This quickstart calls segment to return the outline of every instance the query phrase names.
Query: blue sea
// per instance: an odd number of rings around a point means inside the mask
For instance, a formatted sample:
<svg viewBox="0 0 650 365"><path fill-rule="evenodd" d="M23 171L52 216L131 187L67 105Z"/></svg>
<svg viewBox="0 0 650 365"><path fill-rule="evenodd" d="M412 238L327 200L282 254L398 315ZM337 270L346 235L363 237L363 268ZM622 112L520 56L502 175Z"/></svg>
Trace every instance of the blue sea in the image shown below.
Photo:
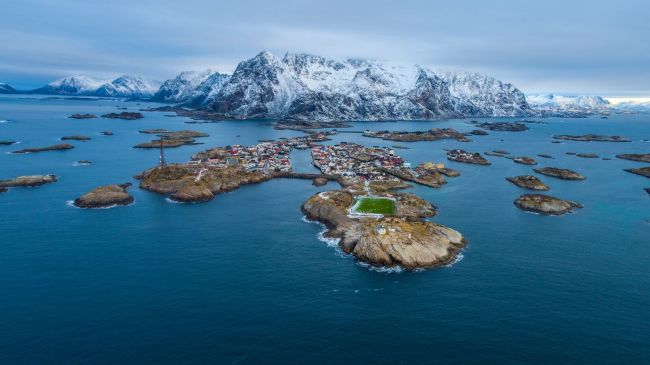
<svg viewBox="0 0 650 365"><path fill-rule="evenodd" d="M121 106L133 111L158 104L117 100L84 100L30 96L0 96L0 140L20 140L18 145L0 147L0 179L33 174L57 174L59 182L35 188L14 188L0 195L0 364L369 364L650 364L650 196L642 189L650 186L650 179L622 171L645 164L613 158L618 153L650 153L650 119L649 115L619 115L579 119L547 118L524 133L492 132L487 136L473 136L474 143L451 141L400 143L411 148L396 151L414 165L426 161L442 162L462 173L439 190L417 186L409 190L436 205L440 213L431 220L461 231L469 241L461 259L448 267L413 272L368 268L318 237L324 227L304 221L299 205L315 192L338 187L335 183L316 188L308 181L283 179L240 188L202 204L175 204L158 195L139 189L133 176L158 162L158 151L131 148L154 137L137 132L148 128L193 129L210 133L204 144L165 150L168 162L186 162L193 153L213 146L256 143L260 139L299 136L301 132L273 130L268 120L230 121L207 124L185 124L189 119L158 112L143 112L146 118L134 121L105 119L69 120L69 114L119 112ZM504 158L489 157L493 166L467 165L446 161L444 148L459 148L479 152L502 148L516 155L551 154L555 160L537 159L541 165L573 169L588 177L586 181L566 181L540 176L551 188L549 194L582 203L584 208L557 218L523 212L513 205L514 198L526 192L507 182L504 177L532 173L532 168ZM98 185L132 182L133 206L88 210L74 208L67 203ZM475 128L465 120L423 122L353 123L351 130L423 130L435 127L452 127L464 132ZM93 138L86 142L72 141L73 150L21 155L7 154L12 150L58 144L60 136L80 133ZM588 134L622 135L634 140L629 143L570 142L551 144L553 134ZM339 133L330 143L349 141L369 145L391 146L398 143L366 138L357 133ZM313 171L308 150L293 153L295 171ZM613 160L578 158L565 152L595 153ZM91 166L75 166L78 160L93 160ZM102 136L100 131L113 131L115 136Z"/></svg>

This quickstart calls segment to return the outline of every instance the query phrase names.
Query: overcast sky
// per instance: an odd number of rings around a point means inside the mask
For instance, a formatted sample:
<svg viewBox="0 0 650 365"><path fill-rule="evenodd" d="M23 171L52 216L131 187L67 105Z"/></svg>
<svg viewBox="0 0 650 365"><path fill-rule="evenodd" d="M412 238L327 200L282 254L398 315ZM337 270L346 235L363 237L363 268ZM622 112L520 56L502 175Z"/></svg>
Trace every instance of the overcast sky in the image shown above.
<svg viewBox="0 0 650 365"><path fill-rule="evenodd" d="M316 1L249 1L85 0L3 0L0 9L0 82L7 82L19 88L33 88L68 74L84 74L102 78L131 74L163 81L184 70L212 68L224 72L232 72L238 62L266 49L281 57L286 52L303 52L338 58L368 58L482 72L513 83L526 93L543 92L597 94L607 96L650 96L650 0L591 1L551 0L530 2L521 0L462 1L369 1L338 0Z"/></svg>

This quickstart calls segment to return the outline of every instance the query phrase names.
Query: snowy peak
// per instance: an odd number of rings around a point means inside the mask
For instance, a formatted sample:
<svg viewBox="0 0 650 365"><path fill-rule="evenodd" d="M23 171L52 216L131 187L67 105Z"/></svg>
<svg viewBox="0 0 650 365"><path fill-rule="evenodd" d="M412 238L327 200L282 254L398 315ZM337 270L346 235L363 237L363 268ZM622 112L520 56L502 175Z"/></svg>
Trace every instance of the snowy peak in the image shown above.
<svg viewBox="0 0 650 365"><path fill-rule="evenodd" d="M612 106L607 100L599 96L584 95L572 96L567 96L551 94L540 94L538 95L528 95L527 100L531 107L541 113L548 115L562 115L585 114L593 114L609 112Z"/></svg>
<svg viewBox="0 0 650 365"><path fill-rule="evenodd" d="M214 111L234 118L251 118L255 117L330 120L434 119L461 116L515 116L532 114L522 92L510 84L477 74L460 74L447 80L428 69L412 65L399 65L369 60L335 60L313 55L287 53L281 60L269 52L262 52L252 58L240 63L232 76L206 105Z"/></svg>
<svg viewBox="0 0 650 365"><path fill-rule="evenodd" d="M0 94L11 94L18 93L18 91L8 84L6 83L0 83Z"/></svg>
<svg viewBox="0 0 650 365"><path fill-rule="evenodd" d="M525 97L524 93L511 84L502 82L492 77L477 73L465 72L447 72L442 75L449 86L450 92L454 100L455 107L457 111L464 114L479 115L485 115L501 117L509 117L523 115L529 113L530 109Z"/></svg>
<svg viewBox="0 0 650 365"><path fill-rule="evenodd" d="M149 97L155 94L158 89L159 85L139 77L125 75L120 77L119 77L108 83L106 83L97 88L92 94L96 96L115 97Z"/></svg>
<svg viewBox="0 0 650 365"><path fill-rule="evenodd" d="M179 75L172 79L165 81L157 91L152 99L157 101L166 102L172 102L176 103L181 102L185 102L191 100L195 92L200 85L209 78L213 72L209 69L202 71L186 71L179 74Z"/></svg>
<svg viewBox="0 0 650 365"><path fill-rule="evenodd" d="M67 95L89 95L107 81L105 81L96 79L82 75L72 75L54 81L41 88L31 91L31 93Z"/></svg>

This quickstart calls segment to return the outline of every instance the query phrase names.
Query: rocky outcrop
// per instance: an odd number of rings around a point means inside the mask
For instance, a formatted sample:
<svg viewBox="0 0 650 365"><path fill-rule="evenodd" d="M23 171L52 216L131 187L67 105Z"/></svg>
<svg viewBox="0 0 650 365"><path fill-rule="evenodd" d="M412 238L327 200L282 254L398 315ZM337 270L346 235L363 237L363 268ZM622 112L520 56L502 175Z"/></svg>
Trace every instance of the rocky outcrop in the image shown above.
<svg viewBox="0 0 650 365"><path fill-rule="evenodd" d="M535 165L538 163L533 158L526 156L520 156L518 157L513 157L512 160L516 163L527 165Z"/></svg>
<svg viewBox="0 0 650 365"><path fill-rule="evenodd" d="M650 153L646 153L648 154L620 154L615 156L620 159L624 159L634 161L650 163Z"/></svg>
<svg viewBox="0 0 650 365"><path fill-rule="evenodd" d="M327 178L319 177L314 179L313 180L312 185L317 186L322 186L327 184L328 182Z"/></svg>
<svg viewBox="0 0 650 365"><path fill-rule="evenodd" d="M104 118L114 119L135 120L144 118L144 117L141 113L137 112L122 112L118 113L109 113L101 116Z"/></svg>
<svg viewBox="0 0 650 365"><path fill-rule="evenodd" d="M97 118L97 116L93 114L73 114L69 116L69 118L76 119L88 119Z"/></svg>
<svg viewBox="0 0 650 365"><path fill-rule="evenodd" d="M33 187L55 182L57 181L56 175L32 175L28 176L20 176L13 179L5 180L0 180L0 187L6 188L9 187Z"/></svg>
<svg viewBox="0 0 650 365"><path fill-rule="evenodd" d="M363 218L349 218L346 210L355 203L353 194L343 191L330 191L314 195L303 204L302 210L308 218L325 224L328 228L327 236L339 238L339 245L344 252L354 255L357 259L375 266L399 266L407 269L426 268L443 265L452 262L466 243L462 235L455 230L430 222L416 219L424 213L416 210L399 209L400 199L406 202L415 198L411 196L397 197L398 205L398 216L375 219ZM431 214L430 208L423 214ZM420 204L411 200L414 206Z"/></svg>
<svg viewBox="0 0 650 365"><path fill-rule="evenodd" d="M13 152L11 153L18 154L35 153L49 151L53 151L66 150L74 148L74 146L69 144L56 144L58 145L46 146L48 147L34 148L30 148L19 150Z"/></svg>
<svg viewBox="0 0 650 365"><path fill-rule="evenodd" d="M577 153L576 155L577 157L586 158L599 158L599 155L592 153Z"/></svg>
<svg viewBox="0 0 650 365"><path fill-rule="evenodd" d="M623 171L625 171L642 176L650 178L650 166L646 167L630 169L626 169Z"/></svg>
<svg viewBox="0 0 650 365"><path fill-rule="evenodd" d="M471 123L477 126L477 127L493 131L501 131L520 132L525 131L529 129L524 123L518 122L483 122L473 121L469 123Z"/></svg>
<svg viewBox="0 0 650 365"><path fill-rule="evenodd" d="M113 132L109 131L102 131L101 134L105 136L113 136L114 134Z"/></svg>
<svg viewBox="0 0 650 365"><path fill-rule="evenodd" d="M86 141L91 140L91 138L87 136L79 135L71 135L69 136L64 136L59 139L64 140L71 140L82 141Z"/></svg>
<svg viewBox="0 0 650 365"><path fill-rule="evenodd" d="M16 141L6 140L2 141L0 141L0 146L6 146L11 145L17 143Z"/></svg>
<svg viewBox="0 0 650 365"><path fill-rule="evenodd" d="M447 158L452 161L471 164L484 165L490 165L492 164L479 153L474 153L459 149L455 149L457 150L452 150L447 152Z"/></svg>
<svg viewBox="0 0 650 365"><path fill-rule="evenodd" d="M540 191L547 191L551 189L539 179L537 177L530 175L522 175L524 176L506 177L506 181L507 180L521 188Z"/></svg>
<svg viewBox="0 0 650 365"><path fill-rule="evenodd" d="M582 141L611 142L631 142L631 140L627 138L620 136L608 136L592 134L585 135L554 135L553 138L560 140Z"/></svg>
<svg viewBox="0 0 650 365"><path fill-rule="evenodd" d="M149 130L143 130L139 133L152 134L156 134L161 138L158 140L153 140L149 142L141 143L133 147L136 148L160 148L162 143L162 148L171 148L186 145L191 145L200 144L194 138L208 137L209 135L203 132L190 130L172 131L161 129L151 129Z"/></svg>
<svg viewBox="0 0 650 365"><path fill-rule="evenodd" d="M109 185L97 187L89 192L74 200L74 205L81 208L104 208L119 205L127 205L133 203L134 199L131 195L127 193L126 189L132 185L129 183L118 185Z"/></svg>
<svg viewBox="0 0 650 365"><path fill-rule="evenodd" d="M534 169L535 172L545 175L562 179L567 180L585 180L586 177L574 171L567 169L558 168L552 167L546 167L538 169Z"/></svg>
<svg viewBox="0 0 650 365"><path fill-rule="evenodd" d="M514 202L515 205L522 210L534 212L547 215L561 215L572 211L576 208L582 208L581 204L571 201L567 201L551 196L539 194L525 194L517 198Z"/></svg>
<svg viewBox="0 0 650 365"><path fill-rule="evenodd" d="M243 168L236 166L225 168L208 168L182 164L171 164L165 166L153 168L144 172L140 176L140 188L169 196L173 200L184 202L204 202L212 199L217 194L237 189L242 185L258 183L272 179L272 175L259 172L247 172Z"/></svg>
<svg viewBox="0 0 650 365"><path fill-rule="evenodd" d="M445 128L441 129L436 128L426 131L367 131L363 133L363 137L378 138L386 140L405 142L428 141L435 141L445 139L453 139L462 142L470 142L471 140L466 137L461 133L454 129L450 128Z"/></svg>

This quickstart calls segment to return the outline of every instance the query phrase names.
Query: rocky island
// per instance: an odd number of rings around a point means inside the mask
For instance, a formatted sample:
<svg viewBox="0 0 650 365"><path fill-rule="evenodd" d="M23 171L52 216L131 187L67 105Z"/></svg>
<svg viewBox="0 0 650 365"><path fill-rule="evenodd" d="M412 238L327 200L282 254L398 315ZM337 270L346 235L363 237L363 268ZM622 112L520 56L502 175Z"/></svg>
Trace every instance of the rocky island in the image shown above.
<svg viewBox="0 0 650 365"><path fill-rule="evenodd" d="M567 180L585 180L586 177L578 173L568 169L564 169L552 167L546 167L539 169L534 169L535 172L545 175L562 179Z"/></svg>
<svg viewBox="0 0 650 365"><path fill-rule="evenodd" d="M82 141L86 141L91 140L91 138L87 136L81 135L71 135L69 136L64 136L59 139L64 140L71 140Z"/></svg>
<svg viewBox="0 0 650 365"><path fill-rule="evenodd" d="M404 142L431 141L435 141L445 139L453 139L462 142L470 142L471 140L461 133L454 129L450 128L439 129L435 128L427 131L372 131L368 130L363 133L363 136L373 138L379 138L386 140Z"/></svg>
<svg viewBox="0 0 650 365"><path fill-rule="evenodd" d="M0 141L0 146L6 146L11 145L17 143L16 141L6 140L2 140L4 141Z"/></svg>
<svg viewBox="0 0 650 365"><path fill-rule="evenodd" d="M608 136L592 134L585 135L554 135L553 138L559 140L584 141L589 142L587 141L606 142L631 142L631 140L627 138L620 136Z"/></svg>
<svg viewBox="0 0 650 365"><path fill-rule="evenodd" d="M132 185L129 183L124 183L126 184L101 186L94 189L80 197L74 200L74 205L80 208L105 208L120 205L128 205L133 203L134 199L131 195L127 193L126 189Z"/></svg>
<svg viewBox="0 0 650 365"><path fill-rule="evenodd" d="M577 157L586 158L599 158L599 155L592 153L577 153L576 155Z"/></svg>
<svg viewBox="0 0 650 365"><path fill-rule="evenodd" d="M628 169L623 170L625 171L642 176L650 178L650 166L646 166L648 167Z"/></svg>
<svg viewBox="0 0 650 365"><path fill-rule="evenodd" d="M572 211L576 208L583 208L581 204L571 201L567 201L551 196L539 194L524 194L517 198L514 203L517 207L523 210L548 215L561 215Z"/></svg>
<svg viewBox="0 0 650 365"><path fill-rule="evenodd" d="M530 157L526 156L520 156L518 157L512 157L513 162L526 165L537 165L537 161L534 159Z"/></svg>
<svg viewBox="0 0 650 365"><path fill-rule="evenodd" d="M69 118L76 119L88 119L97 118L97 116L93 114L73 114L69 116Z"/></svg>
<svg viewBox="0 0 650 365"><path fill-rule="evenodd" d="M122 112L118 113L109 113L101 116L104 118L114 119L135 120L144 118L144 117L141 113L137 112Z"/></svg>
<svg viewBox="0 0 650 365"><path fill-rule="evenodd" d="M518 122L485 122L471 121L471 123L480 128L481 128L493 131L499 131L520 132L525 131L529 129L524 123Z"/></svg>
<svg viewBox="0 0 650 365"><path fill-rule="evenodd" d="M392 198L395 205L394 214L369 217L349 214L358 204L359 198L346 191L336 190L314 194L301 207L307 218L325 224L328 229L326 236L339 239L339 247L345 252L353 255L359 260L375 266L393 267L397 266L407 269L427 268L447 264L453 261L466 244L464 237L458 232L445 226L422 220L422 218L434 215L436 211L428 203L419 198L411 199Z"/></svg>
<svg viewBox="0 0 650 365"><path fill-rule="evenodd" d="M153 134L159 135L160 139L135 145L134 148L160 148L162 141L162 148L171 148L186 145L192 145L199 144L194 138L208 137L209 135L203 132L188 130L174 131L170 131L162 129L154 129L152 130L148 130L140 131L140 133Z"/></svg>
<svg viewBox="0 0 650 365"><path fill-rule="evenodd" d="M40 175L20 176L13 179L4 180L0 180L0 188L17 187L33 187L55 182L57 181L57 175Z"/></svg>
<svg viewBox="0 0 650 365"><path fill-rule="evenodd" d="M348 128L352 126L348 124L340 121L315 121L286 120L277 122L274 126L274 129L279 130L293 130L307 132L311 130L317 129L332 128Z"/></svg>
<svg viewBox="0 0 650 365"><path fill-rule="evenodd" d="M507 180L521 188L540 191L547 191L551 189L538 178L534 176L530 175L522 175L524 176L506 177L506 181Z"/></svg>
<svg viewBox="0 0 650 365"><path fill-rule="evenodd" d="M30 148L19 150L13 152L11 153L17 154L38 153L38 152L53 151L66 150L74 148L74 146L69 144L56 144L58 145L46 146L48 147L34 148Z"/></svg>
<svg viewBox="0 0 650 365"><path fill-rule="evenodd" d="M113 136L114 134L113 132L109 131L102 131L101 134L105 136Z"/></svg>
<svg viewBox="0 0 650 365"><path fill-rule="evenodd" d="M640 162L643 162L650 163L650 153L646 153L648 154L622 154L616 155L617 158L622 159Z"/></svg>
<svg viewBox="0 0 650 365"><path fill-rule="evenodd" d="M447 158L452 161L471 164L486 165L490 165L492 164L479 153L468 152L464 150L460 149L456 149L447 152Z"/></svg>

